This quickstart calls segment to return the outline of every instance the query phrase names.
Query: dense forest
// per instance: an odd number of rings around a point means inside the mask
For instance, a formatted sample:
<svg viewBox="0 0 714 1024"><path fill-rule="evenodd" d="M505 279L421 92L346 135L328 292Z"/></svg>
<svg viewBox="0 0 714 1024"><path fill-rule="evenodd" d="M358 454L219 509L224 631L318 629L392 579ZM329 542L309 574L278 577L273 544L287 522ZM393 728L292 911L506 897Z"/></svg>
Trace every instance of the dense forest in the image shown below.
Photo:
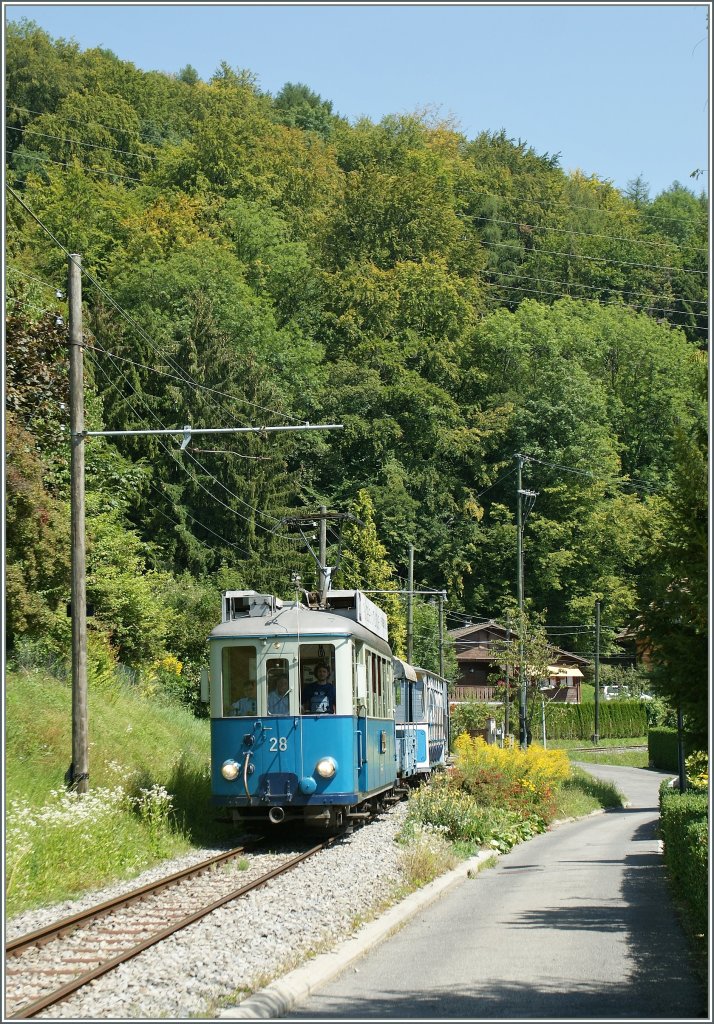
<svg viewBox="0 0 714 1024"><path fill-rule="evenodd" d="M183 450L180 435L90 439L86 442L91 656L95 673L115 663L136 674L182 663L185 686L194 680L222 588L251 587L290 597L296 572L312 587L316 570L303 539L283 519L327 509L360 517L341 531L330 522L328 556L338 585L382 589L403 588L412 544L419 588L447 590L448 624L508 615L515 605L516 454L523 454L523 488L533 492L524 529L525 602L560 647L591 654L594 601L602 600L603 650L621 629L640 628L662 669L662 687L695 717L706 704L708 200L678 182L654 198L641 178L623 192L595 176L563 172L558 159L499 132L467 138L451 123L415 113L349 123L307 85L287 83L275 97L261 90L252 72L222 64L207 83L189 65L173 75L141 71L104 49L83 50L21 21L6 33L6 601L9 654L19 662L68 656L70 573L67 254L82 255L87 427L91 430L341 424L339 431L195 435ZM426 600L415 611L417 657L432 661L436 611ZM396 648L404 639L404 602L385 598Z"/></svg>

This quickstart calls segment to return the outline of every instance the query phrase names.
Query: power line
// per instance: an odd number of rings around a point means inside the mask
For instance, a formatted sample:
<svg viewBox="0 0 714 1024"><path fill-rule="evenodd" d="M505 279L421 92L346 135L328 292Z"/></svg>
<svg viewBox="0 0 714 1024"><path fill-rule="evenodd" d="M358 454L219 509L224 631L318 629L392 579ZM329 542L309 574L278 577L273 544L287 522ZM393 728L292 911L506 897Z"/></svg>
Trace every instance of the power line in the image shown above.
<svg viewBox="0 0 714 1024"><path fill-rule="evenodd" d="M153 160L152 154L143 154L133 151L129 151L117 148L110 147L95 143L53 135L25 127L20 128L11 126L5 126L8 130L24 134L33 135L58 141L119 154L137 157L140 159Z"/></svg>
<svg viewBox="0 0 714 1024"><path fill-rule="evenodd" d="M565 200L550 199L545 203L532 197L517 193L505 196L501 193L496 193L483 189L469 188L468 193L458 189L454 191L455 196L463 199L478 195L495 198L501 201L526 203L551 212L554 207L561 207L569 212L579 210L592 214L622 218L623 211L578 204ZM159 148L155 133L142 131L123 125L112 125L94 120L76 118L53 111L40 111L8 101L7 106L17 111L43 117L48 116L57 120L85 125L89 124L109 130L150 140L154 148ZM647 213L649 217L659 221L675 223L690 223L689 218L673 216L649 209ZM175 128L175 124L163 123L157 126L158 130L166 132ZM671 244L678 245L677 241L671 240ZM603 235L615 239L619 237ZM650 242L649 244L668 244ZM632 212L627 208L626 213ZM567 178L564 183L569 184ZM476 219L483 219L472 215Z"/></svg>
<svg viewBox="0 0 714 1024"><path fill-rule="evenodd" d="M538 295L545 295L560 298L571 298L581 301L589 301L582 297L539 289L528 288L520 285L509 285L494 283L494 287L501 290L525 292ZM629 308L642 310L655 313L671 313L681 316L704 316L704 313L689 313L685 310L668 309L656 306L647 306L626 301L625 306ZM704 326L673 323L671 326L681 328L688 327L695 330L708 332L708 328ZM616 301L606 301L602 299L596 299L599 305L612 307L621 305ZM607 286L602 289L606 290Z"/></svg>
<svg viewBox="0 0 714 1024"><path fill-rule="evenodd" d="M498 271L488 268L485 272L490 277L507 277L530 281L535 283L554 284L564 288L578 288L601 292L605 291L614 292L619 295L644 297L643 291L632 291L618 288L606 282L598 285L593 285L575 281L564 281L556 279L540 277L537 273L529 274L518 274L511 271ZM682 299L678 296L670 296L673 301L685 301L699 305L708 306L708 300Z"/></svg>
<svg viewBox="0 0 714 1024"><path fill-rule="evenodd" d="M523 457L526 461L536 463L565 471L577 475L588 477L602 483L620 486L627 486L638 487L648 490L652 493L658 493L657 488L643 481L636 481L619 480L616 478L607 478L599 477L589 471L581 470L529 456L524 454Z"/></svg>
<svg viewBox="0 0 714 1024"><path fill-rule="evenodd" d="M580 231L559 226L553 226L546 224L533 224L499 219L492 217L469 215L471 220L518 227L522 229L527 228L536 231L549 231L556 234L562 234L605 239L611 241L620 241L632 244L656 246L681 249L686 248L693 251L707 253L707 247L694 246L687 243L678 243L673 240L657 241L633 237L611 235L603 233Z"/></svg>
<svg viewBox="0 0 714 1024"><path fill-rule="evenodd" d="M144 132L125 126L109 125L103 122L75 118L49 111L40 112L29 108L12 103L8 103L8 106L16 110L33 114L43 117L48 116L63 121L85 125L89 124L109 130L135 136L141 138L152 140L152 144L155 148L159 148L155 140L157 136L149 132ZM163 124L160 128L167 129L169 125Z"/></svg>
<svg viewBox="0 0 714 1024"><path fill-rule="evenodd" d="M475 496L477 499L481 497L489 490L494 487L499 483L506 479L518 470L514 467L510 471L499 478L480 492Z"/></svg>
<svg viewBox="0 0 714 1024"><path fill-rule="evenodd" d="M169 356L160 352L153 341L140 325L136 322L89 272L83 269L83 274L133 328L152 350L181 376L185 383L195 387L200 387L186 371ZM72 256L67 249L41 220L12 188L6 184L6 188L63 252L68 256ZM234 396L223 395L234 401L242 401ZM277 416L281 414L274 411Z"/></svg>
<svg viewBox="0 0 714 1024"><path fill-rule="evenodd" d="M532 294L551 296L557 298L569 298L579 301L592 301L588 297L573 295L568 292L562 292L533 288L515 284L505 284L493 282L493 287L503 290L525 292ZM647 305L643 303L635 303L627 300L623 303L624 307L655 313L670 313L681 316L707 316L706 311L697 312L656 305ZM600 297L595 299L600 305L607 306L620 305L617 299L605 299ZM586 286L601 291L614 291L619 295L625 295L617 289L611 289L607 284L600 286ZM575 281L571 284L562 281L563 287L581 287ZM696 327L700 330L707 330L707 327ZM672 326L681 326L676 323Z"/></svg>
<svg viewBox="0 0 714 1024"><path fill-rule="evenodd" d="M475 189L470 189L468 193L460 192L454 193L462 198L469 198L474 195L480 195L495 198L501 201L527 203L550 212L553 207L561 207L569 212L575 210L581 211L602 216L611 216L621 218L623 210L610 210L597 206L589 206L572 203L568 201L550 200L546 203L522 194L513 194L505 196L501 193L496 193L485 190ZM690 218L671 216L654 211L649 211L648 215L665 222L690 224Z"/></svg>
<svg viewBox="0 0 714 1024"><path fill-rule="evenodd" d="M40 284L54 292L56 298L60 299L63 294L63 290L56 285L54 285L42 279L28 273L17 267L8 266L7 270L8 274L14 274L36 283Z"/></svg>
<svg viewBox="0 0 714 1024"><path fill-rule="evenodd" d="M58 166L68 170L75 170L80 169L83 171L108 175L125 180L142 183L142 179L137 178L122 174L116 171L103 168L88 167L83 164L75 165L65 163L47 158L43 154L39 154L25 151L21 154L23 159L32 159L44 165L49 164Z"/></svg>
<svg viewBox="0 0 714 1024"><path fill-rule="evenodd" d="M525 255L541 254L561 256L570 259L580 259L595 262L605 263L617 266L637 267L643 269L659 270L692 275L708 276L708 272L668 266L642 263L634 261L626 261L575 253L569 253L551 250L534 248L526 250ZM518 246L518 242L496 242L479 239L480 244L492 247L511 247ZM523 249L519 248L519 252L524 253Z"/></svg>
<svg viewBox="0 0 714 1024"><path fill-rule="evenodd" d="M305 423L305 421L286 413L278 411L251 401L193 381L190 385L195 389L226 398L234 402L249 405L264 412L268 412L284 419L289 419L297 423ZM184 384L189 383L185 378L178 375L165 372L107 350L95 342L92 347L92 351L97 351L111 358L126 362L138 368L144 369L161 376L176 380Z"/></svg>

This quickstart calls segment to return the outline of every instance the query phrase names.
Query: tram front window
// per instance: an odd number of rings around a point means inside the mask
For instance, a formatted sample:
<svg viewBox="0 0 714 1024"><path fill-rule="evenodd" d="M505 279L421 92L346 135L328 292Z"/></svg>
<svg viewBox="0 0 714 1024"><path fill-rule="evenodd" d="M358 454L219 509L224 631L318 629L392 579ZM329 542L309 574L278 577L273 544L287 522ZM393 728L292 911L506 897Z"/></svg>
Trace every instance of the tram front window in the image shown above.
<svg viewBox="0 0 714 1024"><path fill-rule="evenodd" d="M222 658L223 716L253 716L257 714L257 660L255 647L249 646L223 647Z"/></svg>

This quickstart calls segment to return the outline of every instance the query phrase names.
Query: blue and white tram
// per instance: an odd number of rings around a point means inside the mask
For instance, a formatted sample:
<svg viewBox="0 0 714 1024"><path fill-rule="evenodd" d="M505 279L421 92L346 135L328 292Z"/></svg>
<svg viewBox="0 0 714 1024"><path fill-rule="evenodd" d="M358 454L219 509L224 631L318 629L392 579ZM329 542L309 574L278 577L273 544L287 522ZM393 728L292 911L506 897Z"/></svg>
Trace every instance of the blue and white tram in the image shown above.
<svg viewBox="0 0 714 1024"><path fill-rule="evenodd" d="M394 662L395 710L397 746L401 777L414 781L430 776L433 771L444 767L449 748L449 716L448 683L446 679L428 670L413 666L395 657Z"/></svg>
<svg viewBox="0 0 714 1024"><path fill-rule="evenodd" d="M394 799L398 777L392 652L387 642L387 615L359 591L328 591L324 608L313 608L251 591L229 591L222 595L222 621L209 635L210 661L208 685L211 719L213 804L226 809L233 820L300 820L309 825L334 828L352 817L362 817L369 806Z"/></svg>

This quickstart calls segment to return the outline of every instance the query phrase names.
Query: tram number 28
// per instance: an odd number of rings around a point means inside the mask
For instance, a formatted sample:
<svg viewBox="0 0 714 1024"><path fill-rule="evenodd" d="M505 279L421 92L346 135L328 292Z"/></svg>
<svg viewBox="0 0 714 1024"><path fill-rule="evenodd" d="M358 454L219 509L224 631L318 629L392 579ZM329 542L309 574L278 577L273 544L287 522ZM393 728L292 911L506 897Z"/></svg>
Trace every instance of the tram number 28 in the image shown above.
<svg viewBox="0 0 714 1024"><path fill-rule="evenodd" d="M270 743L269 748L270 752L282 751L286 751L288 747L287 738L285 737L271 737L269 743Z"/></svg>

